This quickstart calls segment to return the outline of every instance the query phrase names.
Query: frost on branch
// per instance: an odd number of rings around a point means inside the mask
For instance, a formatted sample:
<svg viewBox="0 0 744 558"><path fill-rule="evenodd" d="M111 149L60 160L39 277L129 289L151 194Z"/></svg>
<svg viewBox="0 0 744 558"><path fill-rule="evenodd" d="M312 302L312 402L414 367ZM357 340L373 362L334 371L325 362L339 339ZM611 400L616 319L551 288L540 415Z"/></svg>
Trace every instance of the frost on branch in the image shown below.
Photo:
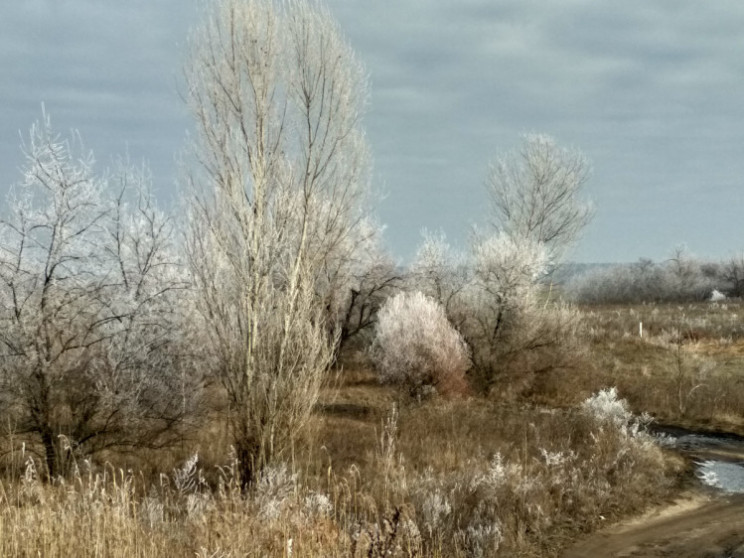
<svg viewBox="0 0 744 558"><path fill-rule="evenodd" d="M327 10L317 3L300 0L227 0L215 3L209 18L193 33L190 58L186 69L189 102L197 124L193 155L199 163L189 173L193 196L190 213L189 258L194 279L197 307L204 324L203 345L209 358L208 373L221 382L231 403L230 424L244 485L257 481L261 469L291 453L309 420L326 374L336 356L340 333L347 338L366 326L368 314L351 307L358 271L359 251L374 234L362 228L369 175L369 153L361 124L366 84L364 70ZM357 317L356 327L343 329Z"/></svg>
<svg viewBox="0 0 744 558"><path fill-rule="evenodd" d="M491 165L487 186L492 201L493 224L496 229L512 236L527 238L545 245L553 262L560 260L570 245L574 242L591 219L593 211L591 205L581 199L581 192L589 178L591 164L579 150L562 148L549 136L542 134L529 134L524 137L520 149L507 154Z"/></svg>
<svg viewBox="0 0 744 558"><path fill-rule="evenodd" d="M608 389L602 390L585 400L582 404L582 410L588 415L600 422L604 422L613 424L619 427L627 425L630 423L633 417L632 413L627 406L627 402L623 399L618 399L616 386Z"/></svg>
<svg viewBox="0 0 744 558"><path fill-rule="evenodd" d="M650 416L645 413L637 417L630 411L626 400L618 398L616 386L608 389L602 390L585 400L582 404L582 411L600 425L610 425L614 427L620 432L631 437L644 438L645 434L645 428L652 420Z"/></svg>
<svg viewBox="0 0 744 558"><path fill-rule="evenodd" d="M413 396L420 397L433 390L443 393L461 393L466 387L465 374L470 365L470 360L467 347L462 337L450 324L441 305L419 292L401 293L387 300L380 310L372 352L381 381L404 385Z"/></svg>
<svg viewBox="0 0 744 558"><path fill-rule="evenodd" d="M32 127L29 139L23 146L26 161L23 180L8 199L8 209L0 221L0 412L4 421L14 424L17 432L36 436L44 451L49 477L64 473L70 452L87 454L104 449L140 445L163 445L185 415L191 412L194 390L189 362L184 356L185 346L182 328L184 282L174 250L170 220L153 206L146 175L126 170L106 179L94 174L92 154L82 150L78 135L67 141L54 131L46 114L43 120ZM118 195L110 196L115 181ZM64 447L58 440L70 440Z"/></svg>
<svg viewBox="0 0 744 558"><path fill-rule="evenodd" d="M457 304L457 298L465 287L470 278L468 262L449 245L443 233L432 233L425 230L423 234L423 241L417 252L415 259L411 267L409 281L412 289L418 290L439 302L446 310L450 319L452 319L452 312Z"/></svg>

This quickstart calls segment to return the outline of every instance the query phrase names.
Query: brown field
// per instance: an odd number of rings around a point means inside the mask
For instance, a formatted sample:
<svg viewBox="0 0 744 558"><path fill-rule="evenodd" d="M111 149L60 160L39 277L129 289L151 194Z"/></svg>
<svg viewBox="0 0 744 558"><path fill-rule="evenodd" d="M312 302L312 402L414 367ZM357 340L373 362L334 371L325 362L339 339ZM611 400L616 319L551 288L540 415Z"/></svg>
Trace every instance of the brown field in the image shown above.
<svg viewBox="0 0 744 558"><path fill-rule="evenodd" d="M76 455L76 474L50 484L43 482L34 441L18 439L7 426L0 484L0 556L236 557L241 556L379 557L386 556L556 556L581 535L669 500L689 483L689 465L673 453L658 448L643 436L635 437L591 420L577 408L590 394L614 385L635 413L649 412L658 421L744 432L744 348L743 303L584 308L584 328L591 352L575 369L540 378L522 397L435 399L416 404L377 382L372 370L358 364L340 372L337 382L326 390L313 419L312 434L286 464L272 468L245 494L234 471L223 406L215 403L210 418L174 449L107 455L93 462ZM639 337L638 322L644 323L644 337Z"/></svg>
<svg viewBox="0 0 744 558"><path fill-rule="evenodd" d="M744 431L744 306L741 301L729 301L724 303L656 304L629 306L591 307L583 309L586 336L591 345L592 362L573 375L564 375L553 383L549 397L554 403L558 400L573 405L601 387L616 385L620 395L628 401L635 412L647 412L660 422L738 432ZM639 325L643 322L643 338L639 334Z"/></svg>

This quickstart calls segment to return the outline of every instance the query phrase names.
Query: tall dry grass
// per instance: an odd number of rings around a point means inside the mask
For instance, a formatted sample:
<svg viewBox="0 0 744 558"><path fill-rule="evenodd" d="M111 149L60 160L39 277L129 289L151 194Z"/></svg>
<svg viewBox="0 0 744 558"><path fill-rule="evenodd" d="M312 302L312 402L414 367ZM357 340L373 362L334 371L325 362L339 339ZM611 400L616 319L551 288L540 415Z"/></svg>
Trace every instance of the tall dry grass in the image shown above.
<svg viewBox="0 0 744 558"><path fill-rule="evenodd" d="M248 492L242 490L237 465L227 449L214 443L214 424L196 444L205 455L188 459L153 476L81 460L71 478L44 484L37 472L38 461L17 441L15 454L8 456L4 478L0 483L0 556L231 557L241 556L398 557L556 556L563 543L620 515L631 512L669 493L681 468L630 423L614 426L584 410L550 411L478 400L429 402L398 407L390 391L361 379L344 388L351 403L339 398L315 415L316 440L295 452L293 460L266 470ZM164 462L173 455L159 457Z"/></svg>

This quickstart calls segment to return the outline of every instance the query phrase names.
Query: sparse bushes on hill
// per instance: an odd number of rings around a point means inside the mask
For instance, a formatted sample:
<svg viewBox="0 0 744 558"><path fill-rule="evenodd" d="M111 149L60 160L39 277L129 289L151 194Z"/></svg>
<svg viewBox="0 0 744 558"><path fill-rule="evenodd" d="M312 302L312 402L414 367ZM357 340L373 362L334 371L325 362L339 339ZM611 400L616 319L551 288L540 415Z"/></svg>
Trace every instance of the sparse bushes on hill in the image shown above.
<svg viewBox="0 0 744 558"><path fill-rule="evenodd" d="M470 365L467 346L461 336L449 322L443 309L436 301L419 292L409 293L400 293L387 300L379 312L375 336L371 352L381 381L403 385L413 396L420 397L433 389L442 394L463 393L466 388L465 374Z"/></svg>

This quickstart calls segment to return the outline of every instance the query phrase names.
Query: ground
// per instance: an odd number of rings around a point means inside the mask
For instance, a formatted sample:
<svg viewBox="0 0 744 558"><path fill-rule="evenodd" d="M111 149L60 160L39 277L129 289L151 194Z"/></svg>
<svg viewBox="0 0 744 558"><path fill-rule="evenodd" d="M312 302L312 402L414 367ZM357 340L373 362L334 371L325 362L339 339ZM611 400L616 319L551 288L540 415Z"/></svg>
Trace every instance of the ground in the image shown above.
<svg viewBox="0 0 744 558"><path fill-rule="evenodd" d="M598 373L605 383L613 382L630 401L636 412L649 411L659 420L694 430L701 428L724 438L717 447L699 451L695 448L687 448L689 460L719 459L740 462L744 461L741 436L721 435L725 432L742 434L742 356L744 352L741 317L743 304L737 302L727 305L702 304L692 305L660 305L608 308L588 313L596 328L594 357L599 359ZM673 499L639 516L629 518L578 539L563 552L562 558L672 557L677 558L744 558L744 495L725 495L697 484L688 485ZM644 321L646 335L642 340L632 331L639 321Z"/></svg>
<svg viewBox="0 0 744 558"><path fill-rule="evenodd" d="M645 558L664 557L687 558L744 558L744 495L721 497L703 489L699 489L684 494L674 501L657 508L643 515L606 528L578 542L563 554L563 558Z"/></svg>

